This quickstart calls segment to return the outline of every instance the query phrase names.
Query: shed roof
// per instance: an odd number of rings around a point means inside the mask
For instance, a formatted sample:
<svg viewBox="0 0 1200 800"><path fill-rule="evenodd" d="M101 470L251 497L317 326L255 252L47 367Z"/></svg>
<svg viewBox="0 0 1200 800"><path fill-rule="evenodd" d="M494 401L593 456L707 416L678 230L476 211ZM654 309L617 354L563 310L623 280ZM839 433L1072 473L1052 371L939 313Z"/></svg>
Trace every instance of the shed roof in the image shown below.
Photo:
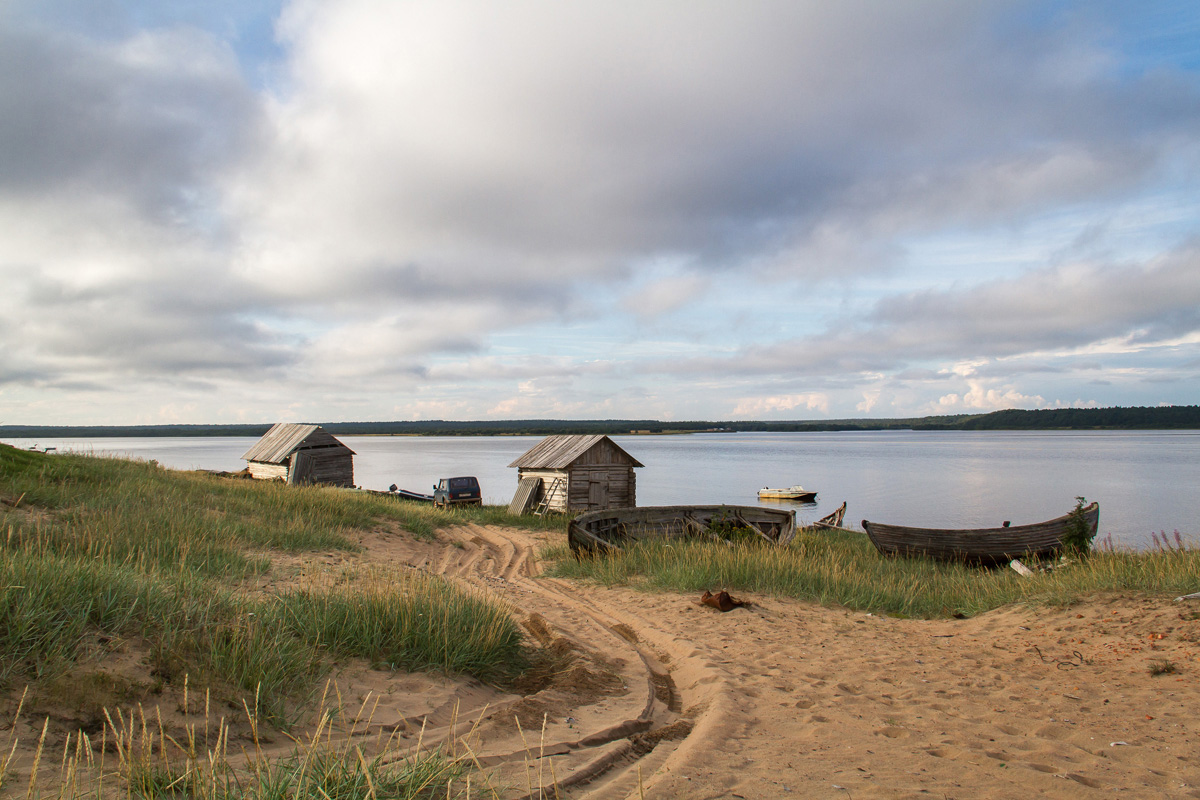
<svg viewBox="0 0 1200 800"><path fill-rule="evenodd" d="M284 461L303 444L310 446L335 445L354 456L354 452L316 424L290 423L277 423L242 456L244 460L278 464Z"/></svg>
<svg viewBox="0 0 1200 800"><path fill-rule="evenodd" d="M545 469L563 469L569 466L577 459L602 441L608 441L609 445L628 459L632 466L639 468L644 466L605 435L595 434L591 435L554 435L548 436L507 466L518 468Z"/></svg>

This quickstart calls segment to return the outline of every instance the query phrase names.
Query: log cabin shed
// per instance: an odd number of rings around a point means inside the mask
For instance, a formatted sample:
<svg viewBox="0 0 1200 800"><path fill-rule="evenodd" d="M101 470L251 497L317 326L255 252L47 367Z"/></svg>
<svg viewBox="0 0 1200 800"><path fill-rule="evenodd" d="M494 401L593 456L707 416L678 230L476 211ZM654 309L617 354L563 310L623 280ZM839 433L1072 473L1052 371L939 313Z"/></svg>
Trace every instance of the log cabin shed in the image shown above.
<svg viewBox="0 0 1200 800"><path fill-rule="evenodd" d="M553 435L545 438L508 466L518 469L518 489L509 510L513 513L524 513L538 501L538 511L572 512L636 506L636 481L634 469L644 466L605 435Z"/></svg>
<svg viewBox="0 0 1200 800"><path fill-rule="evenodd" d="M276 423L262 438L243 455L252 477L258 479L281 479L290 484L314 483L353 488L353 457L355 453L318 425L297 423Z"/></svg>

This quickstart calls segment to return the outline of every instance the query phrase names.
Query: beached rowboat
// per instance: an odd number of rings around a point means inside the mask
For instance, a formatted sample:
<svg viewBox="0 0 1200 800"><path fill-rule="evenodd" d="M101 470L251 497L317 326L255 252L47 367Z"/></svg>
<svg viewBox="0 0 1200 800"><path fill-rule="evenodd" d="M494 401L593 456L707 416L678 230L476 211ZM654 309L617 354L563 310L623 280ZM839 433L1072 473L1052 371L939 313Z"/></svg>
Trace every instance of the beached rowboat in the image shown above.
<svg viewBox="0 0 1200 800"><path fill-rule="evenodd" d="M1062 539L1073 517L1069 514L1044 522L1026 525L980 529L941 529L909 527L876 523L863 520L862 525L871 541L881 553L887 555L926 556L934 559L983 564L1003 563L1017 558L1054 556L1062 549ZM1098 503L1093 503L1081 510L1093 537L1098 527Z"/></svg>
<svg viewBox="0 0 1200 800"><path fill-rule="evenodd" d="M796 534L794 511L753 506L716 505L708 506L691 505L606 509L579 514L568 525L568 541L574 553L620 549L641 539L699 537L727 539L737 535L744 535L780 544L789 543Z"/></svg>
<svg viewBox="0 0 1200 800"><path fill-rule="evenodd" d="M814 522L811 527L821 529L842 529L843 523L847 508L847 502L843 502L838 509Z"/></svg>

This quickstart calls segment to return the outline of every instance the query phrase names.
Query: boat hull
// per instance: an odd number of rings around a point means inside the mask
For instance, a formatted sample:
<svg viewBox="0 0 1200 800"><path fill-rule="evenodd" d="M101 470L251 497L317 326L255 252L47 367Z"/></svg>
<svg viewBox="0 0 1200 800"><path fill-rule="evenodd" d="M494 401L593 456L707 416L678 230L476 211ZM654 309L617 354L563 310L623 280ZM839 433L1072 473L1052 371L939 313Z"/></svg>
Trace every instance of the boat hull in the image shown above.
<svg viewBox="0 0 1200 800"><path fill-rule="evenodd" d="M802 502L814 502L818 492L799 489L763 489L758 491L758 496L760 500L788 500Z"/></svg>
<svg viewBox="0 0 1200 800"><path fill-rule="evenodd" d="M940 560L982 564L1004 563L1015 558L1055 556L1063 549L1062 539L1067 530L1071 518L1070 514L1044 522L1028 525L980 529L937 529L900 526L863 521L862 525L871 541L882 554L901 556L924 556ZM1098 527L1098 503L1093 503L1082 510L1093 537Z"/></svg>
<svg viewBox="0 0 1200 800"><path fill-rule="evenodd" d="M568 541L575 554L621 549L642 539L699 537L722 538L722 533L731 530L745 531L751 536L779 544L790 543L796 532L794 511L748 506L714 505L710 506L669 506L610 509L589 512L576 516L568 525Z"/></svg>

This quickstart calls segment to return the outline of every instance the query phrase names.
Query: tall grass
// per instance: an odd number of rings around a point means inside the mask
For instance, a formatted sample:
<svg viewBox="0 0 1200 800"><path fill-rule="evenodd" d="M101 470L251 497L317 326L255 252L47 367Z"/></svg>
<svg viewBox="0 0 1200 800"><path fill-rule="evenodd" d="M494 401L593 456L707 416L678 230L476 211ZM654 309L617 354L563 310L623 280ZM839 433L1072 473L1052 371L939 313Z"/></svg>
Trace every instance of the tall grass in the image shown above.
<svg viewBox="0 0 1200 800"><path fill-rule="evenodd" d="M790 546L780 547L749 541L735 545L693 540L647 540L621 553L576 560L559 551L551 574L597 581L607 585L630 584L652 589L692 592L718 588L809 600L820 603L915 617L969 616L1017 601L1069 603L1090 594L1107 591L1129 591L1182 594L1200 585L1200 549L1145 553L1099 551L1082 560L1027 579L1006 568L985 569L918 558L890 558L879 555L863 534L802 531Z"/></svg>
<svg viewBox="0 0 1200 800"><path fill-rule="evenodd" d="M478 594L468 593L443 579L423 573L396 574L378 570L361 572L353 577L354 591L300 590L280 597L276 612L284 626L306 641L317 641L339 656L365 658L376 664L409 670L435 667L450 672L466 673L486 678L508 677L523 665L522 634L507 609Z"/></svg>
<svg viewBox="0 0 1200 800"><path fill-rule="evenodd" d="M60 751L50 752L44 731L23 787L8 774L8 760L0 757L0 790L14 797L23 788L25 798L41 797L45 790L61 800L120 797L142 800L295 800L318 797L327 800L435 800L468 800L486 795L472 789L472 777L478 789L490 786L486 777L471 776L471 752L457 753L458 741L451 741L446 748L426 748L420 740L413 746L371 724L372 699L369 695L357 710L343 707L340 696L326 692L317 711L319 721L314 732L291 748L266 749L256 709L250 703L243 706L251 730L249 746L231 743L229 722L217 715L206 694L202 700L203 721L186 724L184 731L167 729L159 716L143 709L106 712L104 729L91 735L81 732L69 735ZM486 796L497 797L493 789Z"/></svg>
<svg viewBox="0 0 1200 800"><path fill-rule="evenodd" d="M347 533L383 523L426 530L498 513L477 509L443 512L391 498L341 490L222 479L207 474L171 472L146 463L65 454L50 456L0 447L0 690L52 679L74 668L84 656L102 657L106 642L139 639L149 644L153 674L169 683L189 674L234 698L257 692L264 715L275 722L288 723L334 659L359 656L384 667L454 671L488 680L518 671L523 663L521 636L506 607L429 575L393 574L377 580L349 580L321 591L302 586L265 599L246 593L242 581L270 569L270 551L356 550Z"/></svg>

